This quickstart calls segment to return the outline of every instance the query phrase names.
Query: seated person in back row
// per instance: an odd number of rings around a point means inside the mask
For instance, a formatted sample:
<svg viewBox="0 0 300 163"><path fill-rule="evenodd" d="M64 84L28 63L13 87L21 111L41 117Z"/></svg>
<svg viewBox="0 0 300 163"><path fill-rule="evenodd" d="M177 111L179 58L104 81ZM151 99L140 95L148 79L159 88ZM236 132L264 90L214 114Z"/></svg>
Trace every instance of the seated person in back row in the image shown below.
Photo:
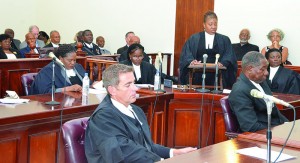
<svg viewBox="0 0 300 163"><path fill-rule="evenodd" d="M253 51L246 53L242 60L242 72L236 83L234 84L231 92L229 96L229 103L232 110L235 115L236 115L241 131L246 132L253 132L267 128L268 123L267 114L267 108L266 103L263 99L252 97L250 93L252 89L257 89L261 92L269 95L273 95L267 83L266 82L266 78L268 74L267 68L268 66L268 62L264 56L258 52ZM286 117L282 115L275 104L272 109L271 117L271 125L273 126L281 124L288 121Z"/></svg>
<svg viewBox="0 0 300 163"><path fill-rule="evenodd" d="M59 56L59 60L61 61L64 66L63 68L63 66L56 62L54 72L55 70L55 92L70 91L81 91L82 89L82 80L84 76L85 72L84 68L80 64L76 63L76 53L74 48L69 44L62 44L58 49L55 56ZM52 63L47 64L43 69L41 69L31 86L29 94L31 95L36 94L40 94L51 93L52 85L52 74L53 72L52 67Z"/></svg>
<svg viewBox="0 0 300 163"><path fill-rule="evenodd" d="M18 50L11 48L11 37L9 35L5 34L1 34L0 37L0 59L14 59L21 58L20 52Z"/></svg>
<svg viewBox="0 0 300 163"><path fill-rule="evenodd" d="M140 44L140 38L137 36L131 36L129 39L129 46L133 44ZM127 60L129 60L128 49L127 50L122 52L119 58L119 62ZM145 56L141 59L144 61L149 63L150 61L149 56L144 52L143 51L143 56Z"/></svg>
<svg viewBox="0 0 300 163"><path fill-rule="evenodd" d="M237 60L237 61L241 61L243 56L248 52L251 51L255 51L259 52L259 47L256 45L251 44L248 42L250 38L250 31L247 29L242 29L239 35L240 43L231 44L234 50Z"/></svg>
<svg viewBox="0 0 300 163"><path fill-rule="evenodd" d="M134 44L130 45L127 51L127 55L129 56L129 60L126 60L119 63L123 64L133 66L134 70L135 82L137 84L154 84L154 77L156 73L157 69L151 64L147 62L143 61L144 55L143 56L144 51L144 47L142 45L138 44ZM164 79L168 79L174 81L172 82L177 82L173 78L165 74L162 74L161 77L162 81Z"/></svg>
<svg viewBox="0 0 300 163"><path fill-rule="evenodd" d="M267 77L267 82L272 92L284 93L289 94L296 94L300 95L300 75L296 72L292 70L285 68L282 63L282 54L280 50L273 48L275 49L270 49L266 52L265 56L269 63L269 65L268 70L269 74Z"/></svg>
<svg viewBox="0 0 300 163"><path fill-rule="evenodd" d="M97 45L93 43L93 32L92 34L91 30L85 30L82 32L83 46L82 50L88 53L86 54L89 56L101 55L102 54L100 49Z"/></svg>
<svg viewBox="0 0 300 163"><path fill-rule="evenodd" d="M189 147L180 149L172 149L156 144L152 141L148 123L145 114L141 108L133 104L136 100L136 92L138 88L134 84L135 78L133 72L134 71L132 67L121 64L116 64L108 67L103 73L103 84L108 93L106 96L89 119L85 134L85 153L89 163L118 163L122 162L135 163L151 163L159 161L163 158L170 158L170 157L186 153L196 150L196 148Z"/></svg>

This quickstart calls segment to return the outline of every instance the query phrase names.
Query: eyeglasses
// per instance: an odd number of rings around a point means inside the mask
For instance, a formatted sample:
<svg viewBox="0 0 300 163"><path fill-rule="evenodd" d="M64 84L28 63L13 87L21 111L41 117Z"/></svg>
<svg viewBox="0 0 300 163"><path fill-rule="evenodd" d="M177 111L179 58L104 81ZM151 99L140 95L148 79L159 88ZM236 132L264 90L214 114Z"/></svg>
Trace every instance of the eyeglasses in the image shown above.
<svg viewBox="0 0 300 163"><path fill-rule="evenodd" d="M132 56L133 59L143 59L145 57L142 55L140 56Z"/></svg>

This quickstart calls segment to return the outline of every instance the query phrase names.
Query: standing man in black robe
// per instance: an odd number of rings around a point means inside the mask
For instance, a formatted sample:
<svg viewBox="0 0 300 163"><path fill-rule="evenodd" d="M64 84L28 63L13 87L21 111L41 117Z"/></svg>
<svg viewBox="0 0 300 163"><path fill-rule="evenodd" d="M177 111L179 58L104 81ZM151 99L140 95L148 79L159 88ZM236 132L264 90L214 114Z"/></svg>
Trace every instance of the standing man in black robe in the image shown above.
<svg viewBox="0 0 300 163"><path fill-rule="evenodd" d="M108 67L103 74L103 84L106 89L108 94L90 117L85 136L85 153L89 163L117 163L121 162L140 163L151 163L159 161L163 158L167 158L196 150L196 148L189 147L180 149L171 149L152 142L149 126L145 115L141 108L133 104L136 100L136 94L137 88L134 84L135 78L133 72L134 71L132 67L121 64L116 64Z"/></svg>
<svg viewBox="0 0 300 163"><path fill-rule="evenodd" d="M235 54L234 54L230 39L226 36L218 33L216 33L217 29L218 21L217 15L212 11L208 11L204 16L204 20L203 24L204 28L204 31L192 35L186 42L182 50L179 62L180 74L180 80L181 84L188 84L188 65L195 65L201 63L203 58L203 54L208 54L207 63L214 63L216 59L216 54L221 54L218 63L219 67L225 66L228 69L222 73L223 83L224 88L231 88L236 79L237 67L237 62ZM205 81L207 85L214 85L214 73L206 73L206 81ZM202 73L194 73L193 84L200 84L202 81Z"/></svg>

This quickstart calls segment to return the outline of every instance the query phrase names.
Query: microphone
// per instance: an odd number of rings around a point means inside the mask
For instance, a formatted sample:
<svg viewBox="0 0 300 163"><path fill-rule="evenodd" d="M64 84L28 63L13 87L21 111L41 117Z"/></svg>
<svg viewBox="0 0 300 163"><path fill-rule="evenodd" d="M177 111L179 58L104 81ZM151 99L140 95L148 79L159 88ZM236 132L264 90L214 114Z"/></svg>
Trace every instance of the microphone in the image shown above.
<svg viewBox="0 0 300 163"><path fill-rule="evenodd" d="M220 54L216 54L215 57L216 57L215 64L219 63L218 62L218 60L220 56Z"/></svg>
<svg viewBox="0 0 300 163"><path fill-rule="evenodd" d="M208 55L206 54L204 54L203 57L203 64L206 64L207 59Z"/></svg>
<svg viewBox="0 0 300 163"><path fill-rule="evenodd" d="M291 107L292 108L293 106L286 102L275 97L268 95L265 94L261 92L256 89L252 89L250 93L251 95L252 96L256 98L261 98L272 101L273 102L277 104L279 104L283 105L287 107Z"/></svg>
<svg viewBox="0 0 300 163"><path fill-rule="evenodd" d="M51 52L47 55L51 58L57 63L64 67L66 66L55 56L53 52Z"/></svg>

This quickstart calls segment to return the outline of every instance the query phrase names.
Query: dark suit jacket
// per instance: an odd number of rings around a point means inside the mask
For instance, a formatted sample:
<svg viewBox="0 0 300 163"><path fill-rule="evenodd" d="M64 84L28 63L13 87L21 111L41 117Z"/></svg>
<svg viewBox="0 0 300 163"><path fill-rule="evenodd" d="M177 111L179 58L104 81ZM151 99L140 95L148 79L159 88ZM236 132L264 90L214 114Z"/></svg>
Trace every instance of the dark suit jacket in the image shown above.
<svg viewBox="0 0 300 163"><path fill-rule="evenodd" d="M91 116L88 123L85 134L85 153L87 157L89 163L117 163L121 162L140 163L152 163L160 160L160 158L169 158L170 149L166 147L153 143L150 132L147 120L145 115L141 108L135 105L131 104L132 108L136 114L137 118L142 122L142 126L137 122L140 127L138 127L132 122L132 118L126 115L121 112L113 105L109 95L107 95L97 108L95 112ZM147 144L152 148L148 150L144 145L144 141L148 142ZM142 127L142 131L138 129Z"/></svg>
<svg viewBox="0 0 300 163"><path fill-rule="evenodd" d="M19 51L12 48L10 48L10 51L14 53L16 56L16 58L21 58L21 55ZM0 59L7 59L7 55L5 54L1 46L0 47Z"/></svg>
<svg viewBox="0 0 300 163"><path fill-rule="evenodd" d="M11 46L13 49L20 50L19 47L21 43L20 40L14 39L13 40L11 43Z"/></svg>
<svg viewBox="0 0 300 163"><path fill-rule="evenodd" d="M84 42L83 44L83 48L81 49L89 54L87 54L88 56L101 55L101 50L96 44L92 43L93 45L93 49L88 48Z"/></svg>
<svg viewBox="0 0 300 163"><path fill-rule="evenodd" d="M21 49L20 52L21 58L26 58L25 54L29 53L31 49L30 50L29 46L26 47ZM39 47L36 48L39 53Z"/></svg>
<svg viewBox="0 0 300 163"><path fill-rule="evenodd" d="M255 98L250 95L250 91L253 89L257 89L247 77L242 73L235 84L234 84L231 92L229 96L229 100L230 106L233 112L236 116L240 126L240 129L244 132L248 131L253 132L263 129L267 128L268 121L267 118L267 107L265 102L263 99ZM281 124L287 121L287 118L282 115L275 105L272 109L271 120L271 125L273 126ZM264 82L260 84L263 89L265 94L272 95L272 93L265 80Z"/></svg>
<svg viewBox="0 0 300 163"><path fill-rule="evenodd" d="M49 47L53 47L53 45L51 41L50 43L44 46L45 48Z"/></svg>
<svg viewBox="0 0 300 163"><path fill-rule="evenodd" d="M125 51L127 51L128 47L127 45L126 45L122 47L117 50L117 54L121 54Z"/></svg>

